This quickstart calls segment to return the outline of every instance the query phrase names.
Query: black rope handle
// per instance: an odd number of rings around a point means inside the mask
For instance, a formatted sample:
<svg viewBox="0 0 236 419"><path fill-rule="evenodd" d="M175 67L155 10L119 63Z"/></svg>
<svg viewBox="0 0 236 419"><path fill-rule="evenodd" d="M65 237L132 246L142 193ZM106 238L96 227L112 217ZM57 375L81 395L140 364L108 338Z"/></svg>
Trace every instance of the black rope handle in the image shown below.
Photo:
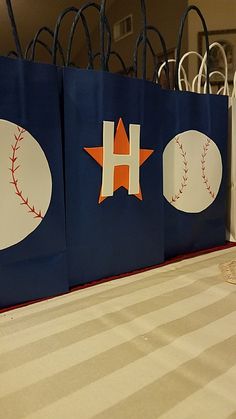
<svg viewBox="0 0 236 419"><path fill-rule="evenodd" d="M156 83L158 78L158 73L159 67L158 56L156 55L152 58L154 58L154 71L152 81L154 83Z"/></svg>
<svg viewBox="0 0 236 419"><path fill-rule="evenodd" d="M91 2L89 2L83 6L81 8L77 13L75 17L72 25L70 34L69 39L67 54L66 64L69 65L71 55L71 51L74 37L76 28L80 18L83 19L83 12L88 8L94 8L100 12L100 6L96 3L89 1ZM93 69L93 60L94 58L92 50L91 40L90 35L88 30L87 34L85 29L85 34L87 43L88 51L89 64L88 67L89 69ZM109 24L106 18L105 19L105 23L108 39L107 54L109 55L110 54L111 44L111 32Z"/></svg>
<svg viewBox="0 0 236 419"><path fill-rule="evenodd" d="M207 87L207 91L208 95L210 91L209 72L209 59L210 55L209 50L209 42L208 31L206 23L204 18L199 8L194 5L189 5L191 6L188 6L181 18L180 26L178 36L177 48L176 53L176 57L175 78L175 89L179 91L178 79L178 75L180 59L182 41L185 22L188 15L191 10L192 10L196 11L201 20L204 31L206 47L207 59L207 72L206 77Z"/></svg>
<svg viewBox="0 0 236 419"><path fill-rule="evenodd" d="M76 8L72 6L72 7L67 8L60 13L62 14L59 15L57 20L56 23L54 31L53 44L52 50L53 50L52 60L53 64L56 64L57 56L57 50L59 31L63 20L68 13L76 13L78 12L78 8Z"/></svg>
<svg viewBox="0 0 236 419"><path fill-rule="evenodd" d="M76 67L78 66L73 62L70 62L69 65L71 67L78 68L80 67Z"/></svg>
<svg viewBox="0 0 236 419"><path fill-rule="evenodd" d="M35 39L31 40L26 49L25 54L25 59L28 60L28 55L33 44L35 44L36 47L36 44L38 44L44 47L44 48L50 55L52 58L52 49L44 42L39 39ZM30 60L31 62L32 60L32 55Z"/></svg>
<svg viewBox="0 0 236 419"><path fill-rule="evenodd" d="M82 23L83 23L84 30L86 42L88 50L88 69L93 69L93 56L91 39L88 25L86 19L83 14L82 12L80 15ZM67 50L66 66L69 66L70 64L71 51L73 42L74 35L73 33L72 40L71 42L71 34L70 32L69 40L69 44ZM76 17L78 15L77 13Z"/></svg>
<svg viewBox="0 0 236 419"><path fill-rule="evenodd" d="M93 56L91 39L89 29L86 18L85 17L82 12L93 5L91 2L81 7L83 8L79 9L74 19L72 24L68 42L67 51L66 66L70 66L71 53L75 31L80 18L82 22L84 30L87 48L88 50L88 69L93 69Z"/></svg>
<svg viewBox="0 0 236 419"><path fill-rule="evenodd" d="M33 39L28 45L26 50L25 53L25 59L28 59L28 55L33 44L38 44L44 47L44 48L50 55L52 58L52 49L50 49L50 47L44 42L38 39L36 40ZM32 61L32 56L31 59Z"/></svg>
<svg viewBox="0 0 236 419"><path fill-rule="evenodd" d="M128 74L128 70L123 59L119 53L113 50L110 53L109 58L108 65L109 67L109 62L111 57L113 56L117 58L121 65L123 71L126 76Z"/></svg>
<svg viewBox="0 0 236 419"><path fill-rule="evenodd" d="M28 59L28 55L31 48L32 49L31 56L30 60L33 61L35 60L36 46L37 44L41 44L43 43L39 42L39 36L44 32L45 32L50 35L53 40L54 36L54 32L49 28L45 26L42 26L37 32L34 38L28 45L25 52L25 58ZM58 49L60 53L63 65L65 65L65 59L63 49L59 41L57 41L58 47ZM51 54L52 57L52 51L50 48Z"/></svg>
<svg viewBox="0 0 236 419"><path fill-rule="evenodd" d="M94 62L97 57L101 58L99 57L101 57L101 52L98 52L94 54L93 57L93 65L94 67Z"/></svg>
<svg viewBox="0 0 236 419"><path fill-rule="evenodd" d="M108 65L108 71L109 69L109 62L111 58L111 56L113 56L117 58L121 65L123 71L125 75L128 75L128 70L123 59L122 58L120 54L113 50L114 51L110 51ZM94 61L97 57L101 57L101 52L96 52L98 53L94 54L93 59Z"/></svg>
<svg viewBox="0 0 236 419"><path fill-rule="evenodd" d="M108 69L109 53L105 54L105 24L106 16L105 12L106 6L106 0L101 0L100 29L100 33L101 55L101 68L103 71L107 71ZM142 75L143 79L146 79L146 64L147 48L146 41L147 35L146 28L147 24L146 11L146 7L145 0L140 0L143 24L144 43L143 44L143 60L142 62L143 66L142 71Z"/></svg>
<svg viewBox="0 0 236 419"><path fill-rule="evenodd" d="M134 77L137 78L138 72L138 52L139 46L143 41L143 32L141 32L138 38L137 38L134 52L133 59L133 65ZM153 58L154 72L158 71L158 62L158 58L156 54L148 37L147 36L146 41L147 45L151 53Z"/></svg>
<svg viewBox="0 0 236 419"><path fill-rule="evenodd" d="M161 43L162 49L163 54L166 65L165 66L165 70L168 86L168 88L170 88L169 67L168 59L168 55L166 45L164 38L159 30L155 27L151 25L147 25L146 28L146 32L150 31L155 33L158 37ZM143 32L141 32L136 42L134 53L133 68L134 66L134 76L137 77L137 69L138 65L137 61L138 53L138 49L141 42L144 42L144 36ZM150 42L148 38L146 38L147 43L149 46L151 52L154 59L154 70L153 81L155 81L157 73L158 73L158 58L154 51Z"/></svg>
<svg viewBox="0 0 236 419"><path fill-rule="evenodd" d="M62 22L66 15L70 13L78 13L79 11L79 9L75 7L72 6L72 7L67 8L63 11L61 13L58 17L57 21L56 22L54 33L53 46L53 56L52 58L53 64L56 64L57 60L57 50L59 33ZM90 36L88 27L87 22L85 18L81 16L82 23L85 31L85 35L87 40L91 44L90 40Z"/></svg>
<svg viewBox="0 0 236 419"><path fill-rule="evenodd" d="M90 1L87 3L79 9L73 21L70 32L68 45L67 52L66 65L68 66L70 62L71 57L71 53L75 32L80 19L81 18L84 28L86 40L88 51L88 63L89 61L88 67L89 69L93 69L93 56L91 40L90 33L88 27L87 22L83 14L84 11L89 8L94 8L100 12L100 8L98 4Z"/></svg>
<svg viewBox="0 0 236 419"><path fill-rule="evenodd" d="M9 19L10 19L12 31L15 43L17 53L18 57L23 58L23 56L21 44L20 42L16 24L14 15L11 3L11 0L6 0L6 4L8 12Z"/></svg>
<svg viewBox="0 0 236 419"><path fill-rule="evenodd" d="M17 52L13 50L12 50L8 52L7 57L12 57L19 58Z"/></svg>

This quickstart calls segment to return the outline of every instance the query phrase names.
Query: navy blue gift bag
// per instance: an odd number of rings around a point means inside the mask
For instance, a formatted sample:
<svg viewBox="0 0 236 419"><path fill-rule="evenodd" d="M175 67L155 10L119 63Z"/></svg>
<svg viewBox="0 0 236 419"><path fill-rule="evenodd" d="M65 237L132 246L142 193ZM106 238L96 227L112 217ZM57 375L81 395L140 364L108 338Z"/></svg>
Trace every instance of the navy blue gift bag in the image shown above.
<svg viewBox="0 0 236 419"><path fill-rule="evenodd" d="M66 221L69 271L69 283L73 286L155 265L163 261L163 211L162 188L162 146L160 138L161 116L156 111L161 105L160 89L154 84L148 81L128 78L102 71L84 70L65 67L63 76L64 92L65 169L66 201ZM101 62L104 71L108 65L108 59L102 47Z"/></svg>
<svg viewBox="0 0 236 419"><path fill-rule="evenodd" d="M160 107L158 89L151 83L140 80L130 79L104 72L68 68L64 70L65 153L66 189L66 215L69 273L70 285L75 285L132 271L163 262L163 222L162 181L162 165L161 144L158 140L159 120L154 110L153 103Z"/></svg>
<svg viewBox="0 0 236 419"><path fill-rule="evenodd" d="M227 97L205 94L207 95L186 92L170 91L163 91L163 102L162 107L165 136L163 151L163 190L165 198L164 210L165 218L165 257L169 258L181 254L225 244L226 191L226 163L228 116L228 102ZM199 10L194 6L189 6L182 18L177 56L176 83L178 89L177 79L180 54L180 48L184 23L189 10L196 10L202 20L206 37L206 48L209 58L209 47L207 31L205 22ZM207 70L208 92L209 94L209 66Z"/></svg>
<svg viewBox="0 0 236 419"><path fill-rule="evenodd" d="M0 307L18 304L26 301L58 294L68 290L66 259L64 196L62 160L61 124L60 119L59 92L57 70L54 66L1 57L0 62L0 92L1 96L0 113L0 138L1 144L0 163L0 184L1 196L0 215Z"/></svg>

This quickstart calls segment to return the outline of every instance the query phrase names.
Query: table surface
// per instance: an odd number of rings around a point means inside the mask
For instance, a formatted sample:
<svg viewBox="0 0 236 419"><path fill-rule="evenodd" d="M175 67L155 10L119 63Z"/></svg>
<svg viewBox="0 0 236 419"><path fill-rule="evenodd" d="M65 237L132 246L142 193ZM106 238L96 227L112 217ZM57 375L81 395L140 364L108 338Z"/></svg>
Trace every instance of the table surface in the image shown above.
<svg viewBox="0 0 236 419"><path fill-rule="evenodd" d="M196 419L236 419L236 286L227 282L222 272L222 265L236 260L236 247L193 258L132 276L102 284L28 306L0 314L0 416L5 419L29 418L34 419L84 419L88 418L111 419Z"/></svg>

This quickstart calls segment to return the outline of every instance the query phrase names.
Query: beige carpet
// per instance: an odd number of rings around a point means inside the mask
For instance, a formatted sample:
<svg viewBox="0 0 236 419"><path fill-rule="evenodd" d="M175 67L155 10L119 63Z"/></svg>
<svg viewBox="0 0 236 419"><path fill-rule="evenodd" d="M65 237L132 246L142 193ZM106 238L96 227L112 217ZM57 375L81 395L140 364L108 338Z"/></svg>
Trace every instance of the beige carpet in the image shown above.
<svg viewBox="0 0 236 419"><path fill-rule="evenodd" d="M236 260L236 249L232 248L191 259L151 271L100 285L0 315L0 419L84 419L88 418L109 419L236 419L236 285L226 283L218 264Z"/></svg>

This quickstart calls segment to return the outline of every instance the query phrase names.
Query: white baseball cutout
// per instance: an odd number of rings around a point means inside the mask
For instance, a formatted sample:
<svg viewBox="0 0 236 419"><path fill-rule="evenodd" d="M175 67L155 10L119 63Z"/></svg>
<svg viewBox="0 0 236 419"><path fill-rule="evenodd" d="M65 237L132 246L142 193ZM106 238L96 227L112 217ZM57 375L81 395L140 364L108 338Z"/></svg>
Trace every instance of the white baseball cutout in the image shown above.
<svg viewBox="0 0 236 419"><path fill-rule="evenodd" d="M212 139L200 132L195 130L190 130L179 134L169 142L165 148L163 155L163 189L164 195L168 202L177 209L189 213L199 213L211 205L214 201L219 191L222 178L222 161L219 149Z"/></svg>
<svg viewBox="0 0 236 419"><path fill-rule="evenodd" d="M52 179L50 169L45 155L38 142L34 139L30 133L13 123L5 120L0 119L0 193L1 197L0 210L0 251L18 243L24 239L37 228L43 219L47 211L50 204L52 192Z"/></svg>

